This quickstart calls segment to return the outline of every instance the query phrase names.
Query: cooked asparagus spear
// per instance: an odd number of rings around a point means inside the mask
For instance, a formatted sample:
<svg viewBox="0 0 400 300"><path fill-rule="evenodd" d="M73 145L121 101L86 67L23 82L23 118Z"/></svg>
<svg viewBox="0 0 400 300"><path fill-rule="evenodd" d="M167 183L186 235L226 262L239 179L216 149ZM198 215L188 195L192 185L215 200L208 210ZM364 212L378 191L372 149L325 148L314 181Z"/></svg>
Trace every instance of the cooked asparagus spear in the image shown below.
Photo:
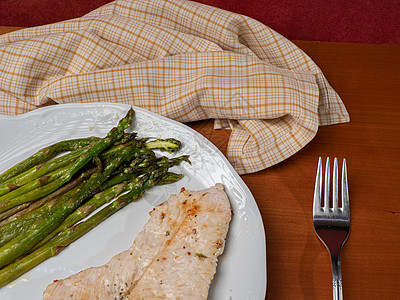
<svg viewBox="0 0 400 300"><path fill-rule="evenodd" d="M157 185L164 185L173 183L178 181L184 177L184 175L183 174L179 174L171 172L167 172L167 174L166 174L158 181Z"/></svg>
<svg viewBox="0 0 400 300"><path fill-rule="evenodd" d="M165 139L158 139L151 141L145 143L145 147L149 149L158 149L162 151L173 152L179 150L181 146L181 142L180 141L173 138L169 138Z"/></svg>
<svg viewBox="0 0 400 300"><path fill-rule="evenodd" d="M8 264L31 249L53 230L73 211L97 189L123 161L130 157L129 147L122 150L122 155L116 155L104 169L103 172L93 174L83 188L79 190L77 197L67 199L60 205L54 205L54 209L49 217L42 220L20 235L7 243L0 248L0 268ZM118 137L120 138L123 134L124 130L130 126L134 114L134 110L130 109L127 115L119 122L118 126L114 128L108 133L106 137L102 139L95 144L72 164L67 175L64 175L60 178L65 178L65 183L82 167L90 160L110 145Z"/></svg>
<svg viewBox="0 0 400 300"><path fill-rule="evenodd" d="M88 232L100 223L105 220L110 216L130 203L139 199L147 188L156 184L161 175L154 175L147 178L143 178L143 184L139 185L130 192L120 197L90 217L80 223L65 230L42 247L18 260L0 270L0 287L9 283L16 279L23 274L47 259L56 255L73 242ZM162 169L158 169L161 173Z"/></svg>
<svg viewBox="0 0 400 300"><path fill-rule="evenodd" d="M45 162L50 159L63 152L75 150L81 147L87 146L96 142L100 139L96 137L88 137L90 138L85 138L66 140L59 142L41 149L31 156L23 161L15 165L1 174L0 175L0 183L21 173L35 166Z"/></svg>
<svg viewBox="0 0 400 300"><path fill-rule="evenodd" d="M71 165L70 172L65 176L67 181L78 171L85 165L93 158L98 155L107 148L114 142L122 137L124 133L124 130L128 128L131 124L135 114L133 109L131 108L128 112L126 116L119 121L118 125L109 132L106 137L98 141L98 142L91 146L89 150L82 155Z"/></svg>
<svg viewBox="0 0 400 300"><path fill-rule="evenodd" d="M180 147L180 142L174 139L156 140L149 142L147 138L136 139L136 133L123 133L130 125L135 112L131 109L118 125L109 132L105 138L96 140L90 148L82 153L68 167L57 167L46 172L42 170L40 174L46 177L23 177L33 174L27 172L11 179L7 179L25 171L19 171L13 175L5 175L3 186L0 179L0 196L3 187L5 191L12 195L9 189L22 189L18 192L23 196L32 192L22 193L29 184L33 187L34 183L24 178L47 181L42 187L59 184L58 188L64 185L90 161L96 158L98 164L104 164L104 169L92 175L88 181L67 191L59 198L53 199L44 204L37 202L40 207L22 216L14 215L15 221L0 227L0 287L8 283L46 259L56 254L112 214L131 202L140 197L149 186L171 183L181 179L184 175L168 172L168 168L178 164L184 160L190 163L187 155L171 159L165 157L157 158L152 150L157 149L170 152L177 151ZM12 235L11 240L6 233L3 241L1 233L3 229L8 227L12 229L19 228ZM88 216L94 211L120 194L117 199L104 207L92 216ZM53 172L59 176L52 178L46 176ZM99 193L90 200L86 202L95 193Z"/></svg>
<svg viewBox="0 0 400 300"><path fill-rule="evenodd" d="M36 200L49 194L62 186L71 179L73 175L77 172L91 160L112 144L117 139L122 138L125 129L127 129L131 124L134 114L133 109L130 109L125 117L119 121L119 124L110 131L105 138L101 139L90 147L89 149L80 156L70 165L60 170L56 170L54 176L47 176L39 178L35 181L13 191L1 197L0 198L0 205L0 212L5 211L22 203ZM23 192L25 195L20 197L15 197L16 195L20 196ZM48 184L43 185L43 182L48 183L46 182L52 181ZM27 194L26 194L29 190L32 190ZM41 186L41 189L36 187Z"/></svg>
<svg viewBox="0 0 400 300"><path fill-rule="evenodd" d="M32 249L35 250L45 244L50 240L56 235L86 217L91 213L98 208L114 199L118 195L122 192L127 184L127 182L122 182L104 191L100 192L96 194L88 201L84 204L79 207L72 213L52 232L48 235L37 245Z"/></svg>
<svg viewBox="0 0 400 300"><path fill-rule="evenodd" d="M49 194L53 192L62 186L66 181L65 177L64 177L71 167L70 166L66 166L47 175L48 176L41 177L30 182L17 189L10 192L0 197L0 212L3 212L7 210L23 203L34 201Z"/></svg>
<svg viewBox="0 0 400 300"><path fill-rule="evenodd" d="M0 196L1 196L26 184L38 178L45 176L51 172L68 165L85 152L89 147L84 147L62 156L41 164L34 166L28 170L13 177L1 183L0 184Z"/></svg>
<svg viewBox="0 0 400 300"><path fill-rule="evenodd" d="M39 208L15 220L4 225L0 229L0 247L5 245L14 239L20 236L28 231L32 228L36 226L40 221L49 217L49 216L55 208L58 201L60 201L61 196L64 200L68 198L73 198L77 197L79 190L79 186L58 197L54 198L49 201L43 205Z"/></svg>
<svg viewBox="0 0 400 300"><path fill-rule="evenodd" d="M61 196L67 197L73 197L75 196L81 183L97 170L93 168L81 174L80 176L61 188L49 195L39 200L32 204L27 208L13 216L9 219L3 220L0 229L0 247L30 228L35 223L39 220L47 217L53 205L58 201ZM69 194L65 195L68 191Z"/></svg>
<svg viewBox="0 0 400 300"><path fill-rule="evenodd" d="M148 171L148 172L141 177L138 175L134 175L129 178L129 181L124 181L114 185L104 191L97 194L67 217L60 226L37 245L34 249L38 248L44 244L57 234L78 222L103 205L109 202L121 193L128 192L138 188L142 188L143 178L149 178L157 176L157 185L167 184L175 182L183 178L183 174L167 173L167 170L170 166L166 164L160 168L155 162ZM184 159L171 161L171 164L178 164Z"/></svg>

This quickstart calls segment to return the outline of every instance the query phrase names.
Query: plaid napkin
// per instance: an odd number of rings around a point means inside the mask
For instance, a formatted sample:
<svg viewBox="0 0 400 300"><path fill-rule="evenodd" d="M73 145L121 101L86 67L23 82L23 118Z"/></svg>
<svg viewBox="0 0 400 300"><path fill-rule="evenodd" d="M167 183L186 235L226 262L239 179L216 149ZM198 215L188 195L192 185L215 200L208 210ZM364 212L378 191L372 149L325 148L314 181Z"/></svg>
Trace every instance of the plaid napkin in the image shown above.
<svg viewBox="0 0 400 300"><path fill-rule="evenodd" d="M295 45L268 27L251 18L194 2L177 0L117 0L99 8L80 18L38 27L24 29L0 36L0 114L21 114L42 106L57 103L98 102L118 102L142 107L176 120L186 122L204 119L215 119L215 128L231 128L231 133L227 153L228 158L239 174L251 173L266 168L291 156L307 144L315 135L319 126L349 121L349 116L341 100L313 61Z"/></svg>

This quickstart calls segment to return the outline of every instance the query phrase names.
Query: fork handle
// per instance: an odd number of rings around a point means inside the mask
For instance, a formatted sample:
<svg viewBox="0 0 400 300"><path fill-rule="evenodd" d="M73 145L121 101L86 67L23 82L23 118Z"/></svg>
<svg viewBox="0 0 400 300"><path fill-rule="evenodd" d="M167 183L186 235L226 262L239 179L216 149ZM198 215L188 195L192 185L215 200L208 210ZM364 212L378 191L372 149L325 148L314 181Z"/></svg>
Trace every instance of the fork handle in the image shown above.
<svg viewBox="0 0 400 300"><path fill-rule="evenodd" d="M343 300L342 287L341 264L340 257L340 253L339 252L337 256L331 256L332 269L333 289L333 300Z"/></svg>

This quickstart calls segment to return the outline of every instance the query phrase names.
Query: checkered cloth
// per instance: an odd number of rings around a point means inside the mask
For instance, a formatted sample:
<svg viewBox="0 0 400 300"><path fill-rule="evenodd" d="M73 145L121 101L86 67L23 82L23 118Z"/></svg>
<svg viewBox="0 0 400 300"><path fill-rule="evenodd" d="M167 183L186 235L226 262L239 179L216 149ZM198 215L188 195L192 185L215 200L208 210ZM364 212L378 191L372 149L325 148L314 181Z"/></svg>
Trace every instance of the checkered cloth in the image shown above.
<svg viewBox="0 0 400 300"><path fill-rule="evenodd" d="M321 71L309 57L291 42L260 22L245 16L193 2L177 0L118 0L99 8L80 18L33 28L29 28L0 36L0 114L16 115L44 106L57 103L100 102L118 102L142 107L176 120L184 122L206 119L215 119L215 129L228 128L232 129L227 151L228 158L239 174L255 172L275 164L291 156L307 144L315 135L319 126L349 121L349 116L340 98L327 81Z"/></svg>

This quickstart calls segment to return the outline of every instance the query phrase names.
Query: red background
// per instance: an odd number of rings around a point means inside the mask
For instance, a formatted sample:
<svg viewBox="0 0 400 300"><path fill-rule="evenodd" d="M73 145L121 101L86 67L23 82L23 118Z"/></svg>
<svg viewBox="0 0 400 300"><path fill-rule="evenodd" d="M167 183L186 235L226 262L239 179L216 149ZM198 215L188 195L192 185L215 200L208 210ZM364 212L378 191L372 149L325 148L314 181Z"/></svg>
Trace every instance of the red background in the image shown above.
<svg viewBox="0 0 400 300"><path fill-rule="evenodd" d="M367 43L386 44L400 44L400 0L394 0L265 0L198 0L198 2L211 5L249 16L262 22L291 40L298 40ZM41 25L82 16L86 13L112 0L0 0L0 26L18 26L27 27Z"/></svg>

